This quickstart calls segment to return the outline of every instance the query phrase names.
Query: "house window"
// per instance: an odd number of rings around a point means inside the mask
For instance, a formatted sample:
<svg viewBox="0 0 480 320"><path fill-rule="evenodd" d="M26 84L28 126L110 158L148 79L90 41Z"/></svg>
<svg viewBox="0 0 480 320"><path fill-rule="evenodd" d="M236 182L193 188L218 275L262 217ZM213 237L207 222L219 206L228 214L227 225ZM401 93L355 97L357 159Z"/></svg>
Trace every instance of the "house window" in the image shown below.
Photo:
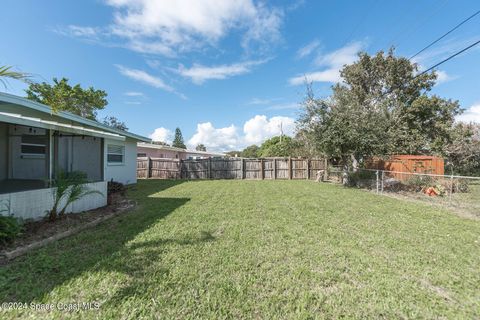
<svg viewBox="0 0 480 320"><path fill-rule="evenodd" d="M120 164L124 164L125 152L125 147L120 145L108 145L107 150L107 160L108 164L114 164L118 165Z"/></svg>
<svg viewBox="0 0 480 320"><path fill-rule="evenodd" d="M137 157L147 157L147 154L145 153L137 153Z"/></svg>
<svg viewBox="0 0 480 320"><path fill-rule="evenodd" d="M46 137L37 135L22 135L21 140L21 156L26 158L30 157L37 158L45 158L47 148L46 143Z"/></svg>

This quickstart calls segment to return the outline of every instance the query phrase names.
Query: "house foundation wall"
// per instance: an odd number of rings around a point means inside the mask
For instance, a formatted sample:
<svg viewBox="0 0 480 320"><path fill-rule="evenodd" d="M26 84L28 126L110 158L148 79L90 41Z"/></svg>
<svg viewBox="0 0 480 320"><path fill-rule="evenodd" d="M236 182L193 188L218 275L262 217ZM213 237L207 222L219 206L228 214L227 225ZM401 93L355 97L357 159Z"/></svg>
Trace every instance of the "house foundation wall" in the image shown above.
<svg viewBox="0 0 480 320"><path fill-rule="evenodd" d="M52 209L54 202L54 188L46 188L48 189L43 189L5 194L0 194L0 203L3 208L7 207L9 212L2 212L3 215L12 215L24 219L32 219L37 220L45 217L48 211ZM101 194L96 193L90 194L76 201L67 207L66 213L77 213L94 209L108 205L107 204L107 182L104 181L86 184L89 190L95 190L100 192Z"/></svg>

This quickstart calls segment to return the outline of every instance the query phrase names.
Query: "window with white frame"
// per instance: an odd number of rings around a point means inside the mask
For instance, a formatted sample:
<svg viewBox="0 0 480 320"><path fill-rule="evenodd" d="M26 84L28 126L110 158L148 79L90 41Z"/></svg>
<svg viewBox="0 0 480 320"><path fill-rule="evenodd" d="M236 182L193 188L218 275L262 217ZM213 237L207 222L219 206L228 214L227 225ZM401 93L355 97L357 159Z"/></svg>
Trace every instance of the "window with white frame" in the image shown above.
<svg viewBox="0 0 480 320"><path fill-rule="evenodd" d="M47 140L45 136L35 135L22 135L21 140L21 156L27 158L27 157L42 158L46 157L47 145Z"/></svg>
<svg viewBox="0 0 480 320"><path fill-rule="evenodd" d="M116 164L124 164L125 154L125 147L121 145L108 145L107 148L107 163L115 165Z"/></svg>

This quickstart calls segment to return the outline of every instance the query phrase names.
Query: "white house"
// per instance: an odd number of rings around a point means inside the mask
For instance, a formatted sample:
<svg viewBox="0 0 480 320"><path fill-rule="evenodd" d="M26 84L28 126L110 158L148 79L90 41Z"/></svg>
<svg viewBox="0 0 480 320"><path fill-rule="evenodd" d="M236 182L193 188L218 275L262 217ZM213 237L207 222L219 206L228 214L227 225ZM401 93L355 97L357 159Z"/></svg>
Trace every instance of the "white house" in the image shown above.
<svg viewBox="0 0 480 320"><path fill-rule="evenodd" d="M79 171L86 173L90 188L100 191L103 195L92 194L76 202L69 208L68 212L78 212L106 205L107 197L107 182L112 180L127 184L136 183L137 142L149 142L150 139L131 133L109 127L97 122L66 112L52 113L51 108L24 98L0 92L0 211L24 218L38 218L44 216L46 211L51 209L53 198L52 182L57 172L61 170L66 172Z"/></svg>
<svg viewBox="0 0 480 320"><path fill-rule="evenodd" d="M137 157L142 158L146 157L155 158L179 159L183 160L190 159L202 159L218 157L226 157L226 154L220 153L218 152L200 151L184 149L170 146L150 143L139 142L137 145Z"/></svg>

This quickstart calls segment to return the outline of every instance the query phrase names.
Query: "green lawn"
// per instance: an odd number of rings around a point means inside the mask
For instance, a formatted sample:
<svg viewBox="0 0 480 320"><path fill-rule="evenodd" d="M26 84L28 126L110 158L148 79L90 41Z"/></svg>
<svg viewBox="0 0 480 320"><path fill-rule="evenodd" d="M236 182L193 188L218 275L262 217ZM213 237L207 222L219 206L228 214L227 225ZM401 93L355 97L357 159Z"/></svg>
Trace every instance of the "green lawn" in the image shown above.
<svg viewBox="0 0 480 320"><path fill-rule="evenodd" d="M67 315L78 319L224 318L359 318L480 318L480 222L461 218L449 212L417 203L404 201L334 185L302 181L223 181L187 182L177 181L141 181L129 195L140 203L138 209L78 235L45 247L0 268L0 294L2 302L50 303L101 302L99 310L67 313L25 310L0 312L0 318L63 318Z"/></svg>

